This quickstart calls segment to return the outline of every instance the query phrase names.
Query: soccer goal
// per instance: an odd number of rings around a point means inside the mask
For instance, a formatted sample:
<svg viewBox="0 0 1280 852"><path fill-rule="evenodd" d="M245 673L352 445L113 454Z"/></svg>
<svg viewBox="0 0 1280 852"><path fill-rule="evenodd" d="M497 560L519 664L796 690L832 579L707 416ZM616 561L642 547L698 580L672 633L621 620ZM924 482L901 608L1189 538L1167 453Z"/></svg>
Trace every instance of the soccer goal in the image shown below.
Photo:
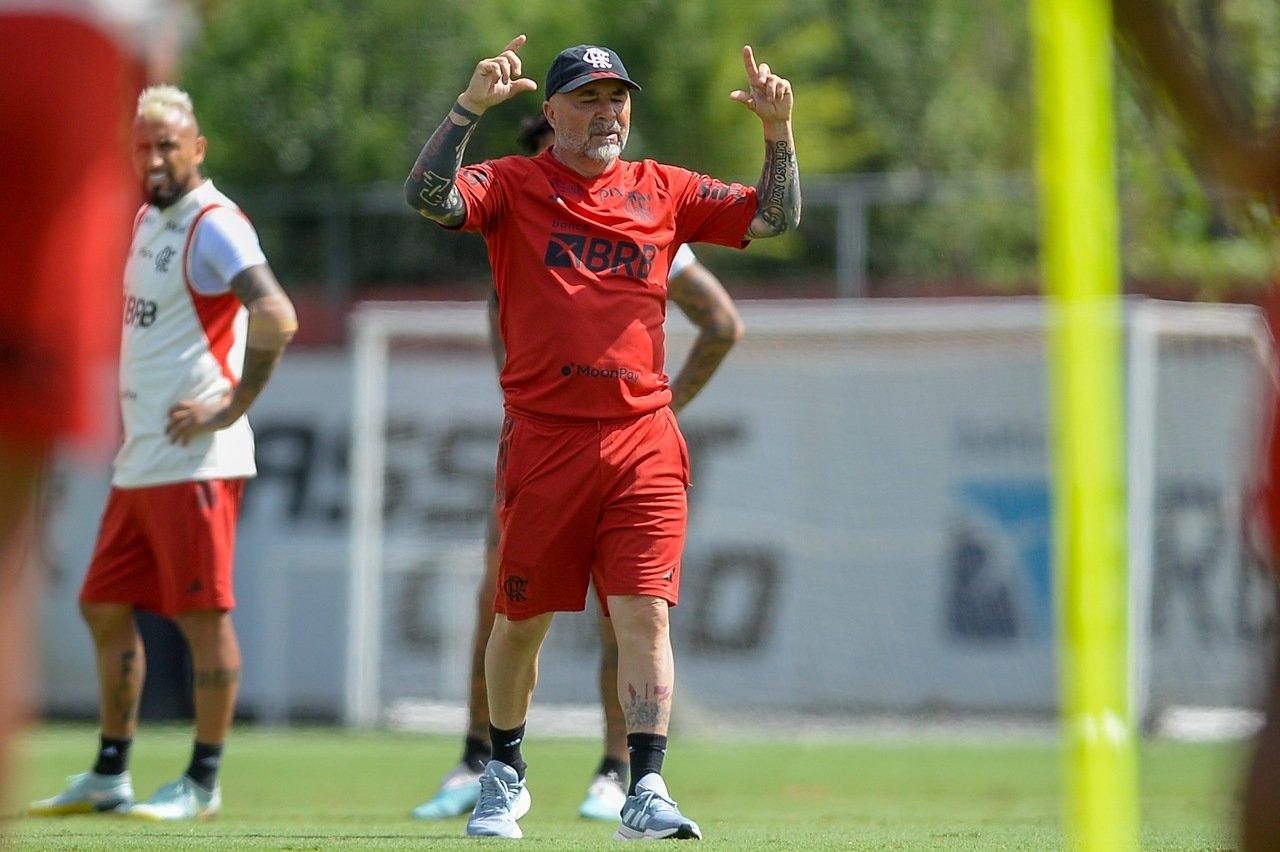
<svg viewBox="0 0 1280 852"><path fill-rule="evenodd" d="M1057 702L1044 309L1035 298L855 302L758 302L741 306L748 332L700 397L680 417L694 464L682 602L672 613L678 666L677 724L692 728L711 718L798 727L808 720L1052 720ZM434 717L459 728L501 407L482 304L390 303L363 305L351 318L355 384L352 410L350 554L345 720L355 727ZM1272 597L1244 542L1245 502L1271 340L1256 308L1133 300L1126 303L1131 585L1131 682L1141 718L1157 721L1175 707L1251 707L1263 635L1270 629ZM591 613L559 616L543 654L537 705L581 709L596 706L597 641ZM693 332L674 311L669 325L668 372L677 371ZM566 711L570 727L590 724Z"/></svg>

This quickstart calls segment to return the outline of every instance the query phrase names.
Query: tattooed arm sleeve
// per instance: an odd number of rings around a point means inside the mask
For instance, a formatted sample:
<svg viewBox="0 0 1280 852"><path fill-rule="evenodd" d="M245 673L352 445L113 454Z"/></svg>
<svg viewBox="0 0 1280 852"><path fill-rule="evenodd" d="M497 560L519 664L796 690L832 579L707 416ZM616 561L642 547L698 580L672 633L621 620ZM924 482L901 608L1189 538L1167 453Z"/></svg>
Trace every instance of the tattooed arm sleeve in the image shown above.
<svg viewBox="0 0 1280 852"><path fill-rule="evenodd" d="M466 218L465 202L455 186L455 180L461 164L466 144L475 126L475 114L464 115L461 108L456 104L428 140L417 159L404 187L406 202L425 217L449 227L460 225Z"/></svg>
<svg viewBox="0 0 1280 852"><path fill-rule="evenodd" d="M799 226L801 212L801 196L797 161L793 142L788 131L781 138L773 139L766 138L764 166L757 186L758 200L757 212L748 229L749 236L753 238L766 238L776 236Z"/></svg>

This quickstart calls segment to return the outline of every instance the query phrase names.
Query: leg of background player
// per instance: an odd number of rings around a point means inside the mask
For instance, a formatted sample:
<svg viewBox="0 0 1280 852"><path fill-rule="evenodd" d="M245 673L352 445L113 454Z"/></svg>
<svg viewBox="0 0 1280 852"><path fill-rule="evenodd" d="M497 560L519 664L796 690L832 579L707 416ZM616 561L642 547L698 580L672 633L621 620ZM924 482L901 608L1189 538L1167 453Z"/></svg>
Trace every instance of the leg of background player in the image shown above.
<svg viewBox="0 0 1280 852"><path fill-rule="evenodd" d="M487 752L489 716L488 698L485 677L485 651L494 620L494 605L499 559L496 523L491 513L484 557L484 570L476 601L476 622L473 638L469 688L467 738L473 738L486 746ZM480 767L489 757L486 753Z"/></svg>
<svg viewBox="0 0 1280 852"><path fill-rule="evenodd" d="M72 777L66 789L51 797L30 803L29 812L36 815L53 816L128 808L134 801L133 788L127 766L129 750L136 727L139 702L145 671L145 659L140 638L134 626L132 605L122 604L81 603L81 613L91 633L96 653L100 694L101 739L96 760L91 770Z"/></svg>
<svg viewBox="0 0 1280 852"><path fill-rule="evenodd" d="M132 606L128 604L82 603L79 609L90 631L95 648L100 694L100 743L95 762L90 771L72 777L67 787L55 796L34 802L29 807L29 813L48 816L126 809L133 804L134 796L128 765L129 751L136 728L139 703L145 672L145 657L142 644L134 624Z"/></svg>
<svg viewBox="0 0 1280 852"><path fill-rule="evenodd" d="M4 807L5 782L9 778L7 760L10 741L25 719L28 709L26 705L31 664L30 634L35 605L36 574L31 563L31 546L34 530L34 496L41 466L16 458L12 463L0 464L0 504L7 509L0 517L0 810Z"/></svg>
<svg viewBox="0 0 1280 852"><path fill-rule="evenodd" d="M617 820L626 795L627 761L627 731L625 718L618 700L618 647L611 619L602 613L599 622L601 637L601 657L598 680L599 694L604 717L604 750L602 759L592 780L585 799L579 809L579 815L585 818L613 821Z"/></svg>
<svg viewBox="0 0 1280 852"><path fill-rule="evenodd" d="M489 712L484 671L485 651L494 620L493 606L498 568L498 529L495 515L490 513L486 534L483 575L476 595L476 621L473 633L468 702L468 722L461 761L444 776L436 795L412 811L411 816L418 819L443 819L471 812L479 793L479 777L491 755L489 740Z"/></svg>
<svg viewBox="0 0 1280 852"><path fill-rule="evenodd" d="M622 708L618 701L619 649L611 618L602 615L599 621L601 632L601 662L599 670L599 692L605 720L604 761L612 760L624 765L627 754L627 727Z"/></svg>
<svg viewBox="0 0 1280 852"><path fill-rule="evenodd" d="M96 653L99 679L101 731L103 738L131 741L136 729L139 703L145 672L145 658L142 643L134 624L132 606L126 604L81 603L81 613L91 633Z"/></svg>
<svg viewBox="0 0 1280 852"><path fill-rule="evenodd" d="M180 778L161 787L148 800L134 805L128 812L131 817L155 821L197 819L217 815L221 806L221 792L217 780L223 749L233 718L241 665L240 650L229 611L205 609L177 614L174 619L186 639L192 658L196 733L192 757L186 772Z"/></svg>
<svg viewBox="0 0 1280 852"><path fill-rule="evenodd" d="M1245 852L1260 852L1280 848L1280 643L1276 643L1277 655L1274 660L1265 705L1265 725L1255 741L1254 751L1246 777L1243 803L1241 849Z"/></svg>
<svg viewBox="0 0 1280 852"><path fill-rule="evenodd" d="M223 745L229 733L233 718L241 668L241 655L230 613L217 610L197 610L178 615L175 619L188 642L193 664L194 701L196 721L195 748L191 764L186 774L206 790L214 790Z"/></svg>
<svg viewBox="0 0 1280 852"><path fill-rule="evenodd" d="M674 664L669 635L669 605L664 599L645 595L609 596L608 601L619 649L618 692L628 730L627 740L630 760L630 791L622 809L622 822L614 839L663 838L700 838L700 828L682 815L670 798L661 774L666 747L674 684Z"/></svg>

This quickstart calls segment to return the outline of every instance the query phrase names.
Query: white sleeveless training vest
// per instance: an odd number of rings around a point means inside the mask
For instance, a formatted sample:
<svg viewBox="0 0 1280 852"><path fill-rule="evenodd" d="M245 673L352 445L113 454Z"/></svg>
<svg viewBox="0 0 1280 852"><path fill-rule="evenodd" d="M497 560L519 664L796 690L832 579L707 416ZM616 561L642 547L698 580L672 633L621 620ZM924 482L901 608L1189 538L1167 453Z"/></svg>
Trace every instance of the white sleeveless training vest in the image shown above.
<svg viewBox="0 0 1280 852"><path fill-rule="evenodd" d="M212 296L201 295L189 282L190 251L195 233L205 215L218 207L239 208L207 180L166 209L145 205L139 210L124 276L125 303L119 379L125 441L116 457L113 485L126 488L185 481L255 476L253 432L244 416L227 429L197 435L187 446L170 443L165 434L169 408L181 400L213 401L232 390L242 373L248 313L233 292Z"/></svg>

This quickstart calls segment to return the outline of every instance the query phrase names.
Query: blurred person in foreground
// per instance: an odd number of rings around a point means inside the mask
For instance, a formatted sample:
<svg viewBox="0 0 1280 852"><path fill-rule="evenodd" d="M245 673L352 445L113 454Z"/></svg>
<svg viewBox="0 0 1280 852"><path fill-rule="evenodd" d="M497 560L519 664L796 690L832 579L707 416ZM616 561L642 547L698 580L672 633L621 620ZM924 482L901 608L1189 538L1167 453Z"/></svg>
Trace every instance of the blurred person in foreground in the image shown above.
<svg viewBox="0 0 1280 852"><path fill-rule="evenodd" d="M34 544L39 523L38 495L56 449L68 446L82 453L99 453L112 419L109 381L120 301L118 278L127 251L129 214L137 200L128 169L128 126L133 98L149 75L170 68L182 19L181 7L167 0L0 0L0 163L7 165L0 189L0 429L0 619L0 813L4 813L10 739L29 713L28 700L33 690L32 649L39 584Z"/></svg>
<svg viewBox="0 0 1280 852"><path fill-rule="evenodd" d="M555 131L553 147L537 157L507 157L461 168L466 141L486 110L538 85L522 75L519 35L499 55L479 61L469 83L420 153L405 186L407 202L445 228L481 231L488 247L506 356L500 379L507 414L500 437L495 490L500 523L497 610L485 657L492 757L480 778L481 792L466 829L469 836L521 837L518 821L531 805L521 750L542 644L555 611L582 611L590 584L612 622L619 649L618 690L628 732L630 785L615 838L699 838L700 828L678 810L661 775L675 682L667 609L677 603L687 505L688 453L670 407L671 389L662 370L667 272L679 244L702 241L737 247L796 228L800 217L799 177L791 129L792 87L743 48L749 88L730 94L762 119L766 161L756 188L730 184L662 163L621 160L630 127L632 92L639 90L614 51L586 44L561 51L548 71L542 110Z"/></svg>
<svg viewBox="0 0 1280 852"><path fill-rule="evenodd" d="M136 213L124 280L125 303L118 388L125 432L93 556L79 598L96 652L100 692L100 744L91 770L72 777L64 791L29 806L33 816L113 811L144 819L171 820L209 817L220 811L221 794L217 779L224 745L232 721L240 671L240 653L230 613L234 606L232 573L236 524L245 480L255 474L253 438L245 413L265 386L297 325L293 307L267 264L254 229L238 207L199 172L207 150L189 96L171 85L150 86L139 95L131 136L133 166L147 201ZM186 640L192 658L196 738L187 771L136 805L128 765L145 669L143 649L133 618L136 608L173 618Z"/></svg>
<svg viewBox="0 0 1280 852"><path fill-rule="evenodd" d="M1212 78L1206 70L1211 65L1201 56L1173 10L1154 0L1113 0L1117 33L1132 65L1156 87L1204 167L1245 197L1265 201L1274 215L1280 202L1280 124L1259 130L1240 113L1229 96L1228 81ZM1246 776L1241 825L1241 847L1252 852L1280 850L1280 643L1277 647L1265 700L1265 725L1258 736ZM1262 482L1259 510L1269 528L1268 557L1273 569L1280 570L1280 394L1271 393L1270 433L1259 466ZM1280 341L1280 298L1271 294L1268 315L1274 341Z"/></svg>
<svg viewBox="0 0 1280 852"><path fill-rule="evenodd" d="M667 280L667 295L699 330L680 371L671 382L671 410L678 414L703 388L743 332L743 324L734 303L716 276L700 263L688 245L681 244L672 259ZM491 756L488 735L489 716L484 671L485 648L494 623L493 602L496 594L499 559L498 518L491 512L486 531L484 569L477 596L477 616L473 638L467 725L461 762L445 776L434 798L412 811L416 819L438 819L458 816L473 810L480 792L479 778ZM627 727L618 698L618 647L610 618L600 613L601 654L598 683L604 718L603 755L577 813L583 818L616 821L626 797L627 756ZM523 119L517 141L526 156L538 156L554 144L554 130L543 114ZM499 372L504 362L497 294L491 291L488 303L490 343Z"/></svg>

